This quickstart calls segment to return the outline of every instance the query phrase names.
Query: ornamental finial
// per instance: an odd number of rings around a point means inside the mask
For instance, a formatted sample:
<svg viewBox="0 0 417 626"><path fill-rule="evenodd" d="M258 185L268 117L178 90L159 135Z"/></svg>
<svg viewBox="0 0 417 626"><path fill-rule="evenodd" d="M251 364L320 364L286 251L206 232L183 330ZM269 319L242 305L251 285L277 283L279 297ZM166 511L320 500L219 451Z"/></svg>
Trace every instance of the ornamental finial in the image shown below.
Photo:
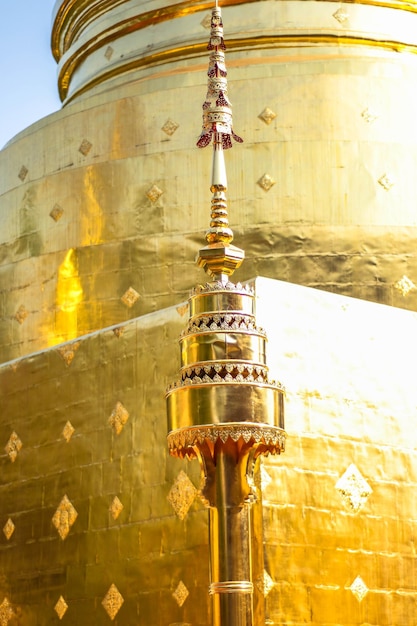
<svg viewBox="0 0 417 626"><path fill-rule="evenodd" d="M226 48L223 35L223 24L221 11L216 0L216 5L212 10L210 39L207 47L210 52L208 72L208 88L206 98L203 104L203 125L201 133L196 145L201 148L207 146L213 141L212 175L210 188L213 194L211 202L212 206L210 227L206 234L207 246L200 250L197 260L198 264L216 280L227 282L228 278L242 262L244 257L244 251L231 245L233 238L233 231L229 227L226 196L227 180L223 149L232 148L232 138L240 144L243 140L234 133L232 123L232 107L227 95L227 74L224 52Z"/></svg>

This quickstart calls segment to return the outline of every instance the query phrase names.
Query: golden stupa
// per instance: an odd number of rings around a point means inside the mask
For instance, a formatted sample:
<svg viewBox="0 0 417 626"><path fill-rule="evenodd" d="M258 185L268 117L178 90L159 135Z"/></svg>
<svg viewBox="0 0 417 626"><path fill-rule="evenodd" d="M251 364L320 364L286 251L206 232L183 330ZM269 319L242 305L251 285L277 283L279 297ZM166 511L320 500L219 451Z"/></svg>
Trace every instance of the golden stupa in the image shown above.
<svg viewBox="0 0 417 626"><path fill-rule="evenodd" d="M234 127L245 143L227 151L227 212L235 237L232 245L227 218L223 159L196 148L201 124L200 105L207 90L208 41L222 34L213 32L213 3L118 0L57 0L53 16L52 41L63 108L17 135L0 153L0 450L0 626L57 624L145 626L262 626L416 626L417 622L417 460L415 363L417 351L417 270L415 249L417 136L414 107L417 71L416 4L298 0L222 1L229 94L202 114L206 131L218 107L229 133L229 96L234 105ZM225 66L218 40L208 67L221 82Z"/></svg>

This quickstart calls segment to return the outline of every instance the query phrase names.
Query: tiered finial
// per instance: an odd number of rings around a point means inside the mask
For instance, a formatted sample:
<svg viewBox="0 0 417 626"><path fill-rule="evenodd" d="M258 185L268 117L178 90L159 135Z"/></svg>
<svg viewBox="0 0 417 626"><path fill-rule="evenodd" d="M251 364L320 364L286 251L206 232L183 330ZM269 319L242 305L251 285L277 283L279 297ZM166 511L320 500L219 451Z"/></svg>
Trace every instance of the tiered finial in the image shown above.
<svg viewBox="0 0 417 626"><path fill-rule="evenodd" d="M207 246L200 250L197 260L198 264L216 280L227 282L228 278L242 262L244 257L244 251L231 245L233 238L233 232L229 226L226 200L227 180L223 150L232 147L232 138L236 141L241 143L242 139L234 133L232 125L232 108L227 96L227 74L224 51L226 47L224 43L222 15L216 1L216 5L212 11L210 37L208 47L210 51L208 74L208 87L206 99L203 105L203 128L197 143L197 147L204 147L210 144L213 138L213 154L211 188L213 194L212 201L210 228L206 233Z"/></svg>

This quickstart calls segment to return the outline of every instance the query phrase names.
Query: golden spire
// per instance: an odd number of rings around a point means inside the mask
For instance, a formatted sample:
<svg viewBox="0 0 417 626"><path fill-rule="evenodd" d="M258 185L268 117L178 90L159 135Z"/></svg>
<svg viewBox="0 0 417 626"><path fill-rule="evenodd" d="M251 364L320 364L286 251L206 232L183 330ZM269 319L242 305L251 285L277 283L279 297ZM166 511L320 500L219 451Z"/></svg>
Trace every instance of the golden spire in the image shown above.
<svg viewBox="0 0 417 626"><path fill-rule="evenodd" d="M168 446L171 454L180 458L199 458L202 475L201 495L209 510L210 585L208 590L212 598L212 626L261 626L265 621L263 605L253 582L263 571L262 539L255 530L251 507L257 500L254 473L258 457L265 454L279 454L285 449L284 415L284 388L269 378L266 357L266 333L255 324L255 296L251 288L229 282L228 278L244 259L243 251L231 245L233 234L228 223L225 191L227 187L223 150L231 147L231 138L241 141L232 131L231 105L227 98L227 89L222 18L217 4L212 12L209 48L208 92L203 108L203 129L197 145L203 148L213 140L212 194L212 221L206 235L207 245L199 251L198 262L214 280L194 290L189 299L189 324L180 338L181 352L180 378L167 390ZM251 542L256 533L256 542Z"/></svg>
<svg viewBox="0 0 417 626"><path fill-rule="evenodd" d="M228 218L226 193L227 187L227 179L224 155L224 150L232 147L232 138L238 142L242 142L241 138L234 133L232 123L232 107L227 95L227 74L224 51L226 47L224 43L222 15L216 0L216 5L212 11L210 37L208 47L210 51L208 73L208 88L205 102L203 104L203 128L197 143L197 147L205 147L213 141L213 158L212 163L211 190L213 194L211 202L211 218L210 227L206 234L207 245L199 251L197 262L213 279L224 283L228 283L228 278L241 264L244 258L244 251L231 244L233 237L233 232L229 226Z"/></svg>

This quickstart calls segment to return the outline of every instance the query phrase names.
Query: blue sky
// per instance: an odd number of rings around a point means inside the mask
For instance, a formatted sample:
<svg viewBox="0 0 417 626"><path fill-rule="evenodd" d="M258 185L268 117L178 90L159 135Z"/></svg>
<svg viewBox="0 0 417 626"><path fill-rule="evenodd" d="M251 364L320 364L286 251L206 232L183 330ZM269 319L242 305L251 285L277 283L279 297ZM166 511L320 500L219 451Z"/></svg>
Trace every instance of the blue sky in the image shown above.
<svg viewBox="0 0 417 626"><path fill-rule="evenodd" d="M1 82L0 101L0 148L16 134L35 121L60 108L56 79L57 67L50 50L50 37L53 8L56 0L0 0L0 78Z"/></svg>

